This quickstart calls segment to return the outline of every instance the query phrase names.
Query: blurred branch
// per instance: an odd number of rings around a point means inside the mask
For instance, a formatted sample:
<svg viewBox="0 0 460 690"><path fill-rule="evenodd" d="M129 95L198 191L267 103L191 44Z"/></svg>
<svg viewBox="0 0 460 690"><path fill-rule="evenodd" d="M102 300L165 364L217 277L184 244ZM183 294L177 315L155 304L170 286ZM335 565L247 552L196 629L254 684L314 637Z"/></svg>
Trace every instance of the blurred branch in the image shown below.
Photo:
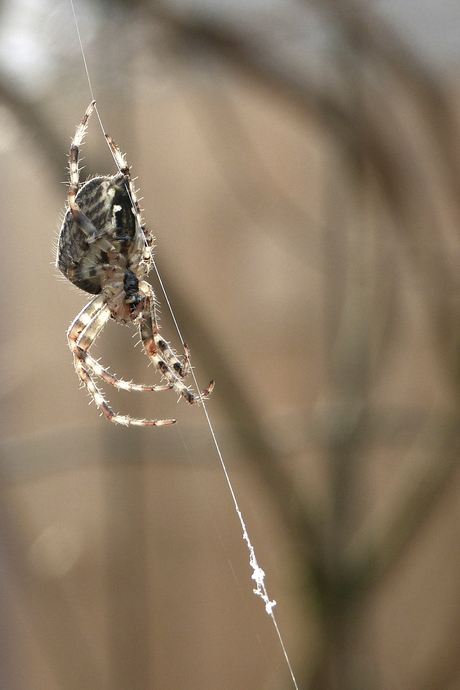
<svg viewBox="0 0 460 690"><path fill-rule="evenodd" d="M19 123L34 139L37 146L48 160L51 169L55 171L57 178L62 181L65 168L65 152L70 148L70 139L63 148L61 141L48 121L43 115L37 103L33 103L16 90L10 80L5 77L4 73L0 69L0 101L12 112Z"/></svg>
<svg viewBox="0 0 460 690"><path fill-rule="evenodd" d="M356 589L366 588L379 578L383 577L394 564L406 545L420 527L453 472L457 467L460 449L460 419L449 419L447 414L444 418L437 413L425 424L416 442L416 449L423 459L419 460L415 468L411 465L393 502L395 506L387 511L393 518L379 525L381 521L372 514L362 525L347 548L343 572L348 572Z"/></svg>

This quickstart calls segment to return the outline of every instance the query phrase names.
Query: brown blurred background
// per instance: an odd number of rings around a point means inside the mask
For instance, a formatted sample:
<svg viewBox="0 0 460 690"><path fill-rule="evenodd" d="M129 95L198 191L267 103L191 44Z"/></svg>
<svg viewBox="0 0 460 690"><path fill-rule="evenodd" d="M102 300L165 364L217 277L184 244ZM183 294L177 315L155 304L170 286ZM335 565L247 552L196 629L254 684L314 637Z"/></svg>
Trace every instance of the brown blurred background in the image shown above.
<svg viewBox="0 0 460 690"><path fill-rule="evenodd" d="M409 20L383 19L375 4L348 1L244 3L75 0L93 87L105 127L126 154L141 193L145 220L156 237L155 258L203 388L214 377L217 385L208 407L258 558L301 690L453 690L460 687L460 164L457 73L452 64L436 62ZM68 1L0 4L1 293L0 598L0 690L283 690L293 687L271 622L253 591L247 550L202 410L177 402L174 393L142 394L106 391L115 410L134 416L179 419L177 427L121 429L101 419L75 375L64 332L88 298L57 277L51 245L56 241L66 197L66 168L69 142L91 98ZM147 383L159 381L137 343L136 331L109 323L93 349L98 358L121 377ZM114 165L94 116L83 147L83 175L114 173ZM155 276L151 278L161 304L162 333L178 348L179 342Z"/></svg>

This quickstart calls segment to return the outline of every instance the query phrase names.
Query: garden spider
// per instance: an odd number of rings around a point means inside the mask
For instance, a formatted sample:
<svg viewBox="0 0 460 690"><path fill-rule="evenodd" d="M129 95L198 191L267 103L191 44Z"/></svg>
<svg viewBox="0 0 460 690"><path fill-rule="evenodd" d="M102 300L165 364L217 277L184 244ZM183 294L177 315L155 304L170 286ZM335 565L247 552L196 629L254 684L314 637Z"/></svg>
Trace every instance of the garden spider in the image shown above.
<svg viewBox="0 0 460 690"><path fill-rule="evenodd" d="M183 343L185 355L182 362L160 334L155 313L156 299L152 288L145 280L151 266L153 237L142 222L139 206L126 160L109 135L105 135L119 169L118 173L112 176L98 176L88 180L79 189L79 148L83 140L89 118L96 105L94 100L89 106L77 130L70 148L68 205L58 239L56 266L74 285L95 296L76 317L67 333L68 343L73 354L76 372L103 414L112 422L125 425L154 426L173 424L175 420L143 420L117 414L111 409L95 381L95 376L119 389L131 391L161 391L174 389L191 404L208 398L214 386L214 382L201 394L195 396L182 380L190 371L189 349ZM102 367L89 353L89 349L110 317L122 324L133 322L138 325L141 339L147 354L166 381L166 385L139 385L119 379Z"/></svg>

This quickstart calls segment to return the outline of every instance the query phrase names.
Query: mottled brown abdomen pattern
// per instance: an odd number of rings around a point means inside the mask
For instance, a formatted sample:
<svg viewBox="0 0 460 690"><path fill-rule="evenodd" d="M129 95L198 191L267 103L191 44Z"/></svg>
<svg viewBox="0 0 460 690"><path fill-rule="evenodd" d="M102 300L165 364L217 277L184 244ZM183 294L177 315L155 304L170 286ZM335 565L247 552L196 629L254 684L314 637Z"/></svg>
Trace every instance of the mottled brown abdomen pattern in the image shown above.
<svg viewBox="0 0 460 690"><path fill-rule="evenodd" d="M122 246L127 246L135 235L135 220L130 199L126 190L124 177L121 173L111 177L95 177L84 184L75 198L80 210L92 224L97 232L91 239L73 218L70 208L66 212L59 236L56 266L75 285L88 293L95 294L101 293L100 266L107 263L107 255L93 240L102 235L107 236L110 241L121 241Z"/></svg>

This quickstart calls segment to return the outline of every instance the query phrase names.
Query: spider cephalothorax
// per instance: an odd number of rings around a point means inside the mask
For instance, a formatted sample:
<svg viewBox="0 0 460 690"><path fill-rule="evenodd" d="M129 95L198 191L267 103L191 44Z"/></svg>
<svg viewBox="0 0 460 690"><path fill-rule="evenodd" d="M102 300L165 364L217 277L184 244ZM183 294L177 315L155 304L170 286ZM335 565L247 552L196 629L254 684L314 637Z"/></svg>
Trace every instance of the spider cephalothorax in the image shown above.
<svg viewBox="0 0 460 690"><path fill-rule="evenodd" d="M78 127L71 146L69 162L70 180L67 209L59 235L56 266L73 284L94 296L71 324L67 336L78 376L88 389L97 406L107 418L114 422L127 425L162 425L174 423L175 420L140 420L116 414L109 406L95 381L96 376L120 389L135 391L160 391L174 389L191 404L209 397L214 382L201 394L195 395L182 381L190 370L188 347L184 344L185 355L182 362L159 333L155 310L155 294L146 279L152 261L151 248L154 240L141 219L140 209L126 160L110 137L106 136L119 170L116 175L94 177L79 187L78 157L88 120L95 106L92 101ZM110 317L122 324L133 322L137 324L146 353L167 382L166 385L146 386L124 381L115 377L100 365L88 352L92 344Z"/></svg>

